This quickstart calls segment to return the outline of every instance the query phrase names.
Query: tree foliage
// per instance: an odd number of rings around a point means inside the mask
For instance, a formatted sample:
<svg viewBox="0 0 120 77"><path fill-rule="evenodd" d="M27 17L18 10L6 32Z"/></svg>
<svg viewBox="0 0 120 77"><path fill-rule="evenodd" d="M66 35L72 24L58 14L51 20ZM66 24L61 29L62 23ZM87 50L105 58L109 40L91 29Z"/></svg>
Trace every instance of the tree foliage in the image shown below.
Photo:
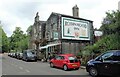
<svg viewBox="0 0 120 77"><path fill-rule="evenodd" d="M102 30L104 33L104 35L108 35L118 33L120 34L120 12L118 11L114 11L110 12L106 12L106 16L103 21L102 23L102 27L101 25L100 30Z"/></svg>
<svg viewBox="0 0 120 77"><path fill-rule="evenodd" d="M1 38L0 36L0 50L2 50L2 52L8 52L9 50L9 41L6 34L2 28L1 24L0 26L0 32L2 36Z"/></svg>
<svg viewBox="0 0 120 77"><path fill-rule="evenodd" d="M16 27L15 31L13 31L13 33L11 37L10 38L10 42L11 50L20 51L24 50L28 48L28 36L25 34L23 32L20 27Z"/></svg>
<svg viewBox="0 0 120 77"><path fill-rule="evenodd" d="M102 27L101 25L100 30L102 30L104 35L103 34L102 38L92 45L90 46L85 47L84 51L87 51L88 54L95 53L104 52L108 50L116 50L120 49L120 12L118 11L113 11L111 12L106 12L106 16L103 21L102 23Z"/></svg>

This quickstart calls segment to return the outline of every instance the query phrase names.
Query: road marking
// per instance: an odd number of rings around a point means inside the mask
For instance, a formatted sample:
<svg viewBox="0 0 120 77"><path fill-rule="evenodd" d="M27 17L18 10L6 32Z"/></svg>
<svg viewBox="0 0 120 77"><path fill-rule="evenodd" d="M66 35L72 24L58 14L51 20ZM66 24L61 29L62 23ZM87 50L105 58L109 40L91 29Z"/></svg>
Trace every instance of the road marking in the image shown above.
<svg viewBox="0 0 120 77"><path fill-rule="evenodd" d="M26 69L25 71L27 72L31 72L30 71Z"/></svg>
<svg viewBox="0 0 120 77"><path fill-rule="evenodd" d="M21 68L20 66L19 69L23 70L22 66Z"/></svg>

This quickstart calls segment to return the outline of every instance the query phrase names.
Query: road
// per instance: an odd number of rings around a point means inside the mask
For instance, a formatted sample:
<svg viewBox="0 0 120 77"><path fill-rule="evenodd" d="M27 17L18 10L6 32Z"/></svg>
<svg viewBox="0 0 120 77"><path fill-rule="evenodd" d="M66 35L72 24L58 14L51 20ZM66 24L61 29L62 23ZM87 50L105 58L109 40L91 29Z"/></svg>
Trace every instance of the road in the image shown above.
<svg viewBox="0 0 120 77"><path fill-rule="evenodd" d="M8 54L4 54L2 57L2 75L82 75L88 77L90 77L88 73L87 73L85 69L81 69L81 68L78 70L73 70L65 71L61 69L55 68L50 68L49 63L45 62L38 61L36 62L27 62L13 58L12 58L8 56L6 55Z"/></svg>

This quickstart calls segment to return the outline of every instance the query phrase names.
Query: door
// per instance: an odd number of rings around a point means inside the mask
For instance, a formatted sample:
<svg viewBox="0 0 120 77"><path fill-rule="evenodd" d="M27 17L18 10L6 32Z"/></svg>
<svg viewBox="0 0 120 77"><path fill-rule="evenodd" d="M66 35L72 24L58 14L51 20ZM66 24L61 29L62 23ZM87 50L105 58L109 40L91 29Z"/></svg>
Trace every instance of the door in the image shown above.
<svg viewBox="0 0 120 77"><path fill-rule="evenodd" d="M64 56L60 56L59 63L58 61L58 66L62 68L64 64L64 60L65 62L64 58L65 60Z"/></svg>
<svg viewBox="0 0 120 77"><path fill-rule="evenodd" d="M112 74L113 70L112 70L114 62L113 64L113 52L107 52L109 53L104 53L106 54L102 55L101 60L102 58L102 63L100 67L99 67L102 74L108 75Z"/></svg>
<svg viewBox="0 0 120 77"><path fill-rule="evenodd" d="M120 75L120 51L118 51L114 53L112 66L113 68L112 67L113 72L112 70L113 75Z"/></svg>
<svg viewBox="0 0 120 77"><path fill-rule="evenodd" d="M62 58L60 56L56 56L54 60L54 65L58 67L59 67L59 62L60 64L59 60Z"/></svg>

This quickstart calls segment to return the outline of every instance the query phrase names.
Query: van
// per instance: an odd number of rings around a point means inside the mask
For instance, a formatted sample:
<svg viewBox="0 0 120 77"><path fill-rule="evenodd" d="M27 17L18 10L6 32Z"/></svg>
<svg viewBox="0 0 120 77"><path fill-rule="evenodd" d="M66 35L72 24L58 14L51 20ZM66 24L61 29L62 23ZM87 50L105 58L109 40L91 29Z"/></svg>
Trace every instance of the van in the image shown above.
<svg viewBox="0 0 120 77"><path fill-rule="evenodd" d="M23 51L23 55L22 59L27 62L28 61L37 61L37 56L35 51L33 50L25 50Z"/></svg>

